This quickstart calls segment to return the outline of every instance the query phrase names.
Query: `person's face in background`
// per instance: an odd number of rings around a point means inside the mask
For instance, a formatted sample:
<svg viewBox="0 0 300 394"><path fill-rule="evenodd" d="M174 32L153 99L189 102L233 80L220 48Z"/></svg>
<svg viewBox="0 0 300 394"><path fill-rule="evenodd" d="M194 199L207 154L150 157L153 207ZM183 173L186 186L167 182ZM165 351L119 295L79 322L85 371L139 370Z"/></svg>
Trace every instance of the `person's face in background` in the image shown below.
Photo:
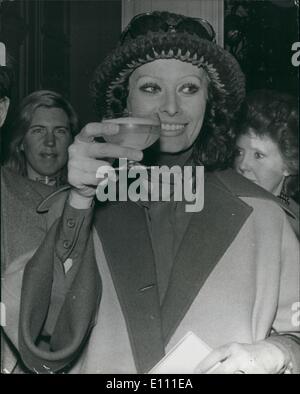
<svg viewBox="0 0 300 394"><path fill-rule="evenodd" d="M159 59L141 66L134 71L129 80L129 94L127 102L127 109L131 112L133 116L140 116L153 117L157 114L159 116L162 126L160 141L160 148L161 152L176 153L183 151L191 147L200 132L203 122L207 99L207 93L208 79L205 71L191 64L174 59Z"/></svg>
<svg viewBox="0 0 300 394"><path fill-rule="evenodd" d="M68 146L71 144L72 140L68 116L61 108L54 108L38 107L34 114L29 128L24 137L21 148L24 152L26 158L28 177L35 180L38 176L57 176L67 162L68 156Z"/></svg>
<svg viewBox="0 0 300 394"><path fill-rule="evenodd" d="M279 195L285 178L289 173L276 143L272 141L272 139L266 135L258 137L250 127L247 133L240 136L237 141L237 152L234 165L237 172L275 195Z"/></svg>

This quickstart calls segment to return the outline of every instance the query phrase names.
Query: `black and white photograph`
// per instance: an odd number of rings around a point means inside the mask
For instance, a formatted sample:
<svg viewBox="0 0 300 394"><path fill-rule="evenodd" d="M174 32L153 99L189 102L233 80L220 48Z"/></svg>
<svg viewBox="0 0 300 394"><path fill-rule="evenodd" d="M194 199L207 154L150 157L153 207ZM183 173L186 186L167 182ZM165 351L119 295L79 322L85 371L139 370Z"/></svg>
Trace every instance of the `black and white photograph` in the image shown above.
<svg viewBox="0 0 300 394"><path fill-rule="evenodd" d="M299 131L299 67L300 63L299 0L0 0L0 117L1 141L1 375L79 375L92 374L105 376L103 390L144 391L178 389L199 392L202 375L234 375L300 374Z"/></svg>

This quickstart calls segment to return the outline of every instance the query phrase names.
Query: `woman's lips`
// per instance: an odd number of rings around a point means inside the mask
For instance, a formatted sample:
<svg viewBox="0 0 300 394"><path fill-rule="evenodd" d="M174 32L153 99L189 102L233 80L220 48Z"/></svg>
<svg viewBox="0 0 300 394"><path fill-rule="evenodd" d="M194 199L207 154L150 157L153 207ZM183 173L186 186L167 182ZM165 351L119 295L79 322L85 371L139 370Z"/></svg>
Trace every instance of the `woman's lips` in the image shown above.
<svg viewBox="0 0 300 394"><path fill-rule="evenodd" d="M57 157L57 154L55 153L46 153L44 152L40 154L43 158L48 159L53 159Z"/></svg>
<svg viewBox="0 0 300 394"><path fill-rule="evenodd" d="M174 123L161 123L161 136L172 137L174 137L180 135L184 130L186 126L186 124Z"/></svg>

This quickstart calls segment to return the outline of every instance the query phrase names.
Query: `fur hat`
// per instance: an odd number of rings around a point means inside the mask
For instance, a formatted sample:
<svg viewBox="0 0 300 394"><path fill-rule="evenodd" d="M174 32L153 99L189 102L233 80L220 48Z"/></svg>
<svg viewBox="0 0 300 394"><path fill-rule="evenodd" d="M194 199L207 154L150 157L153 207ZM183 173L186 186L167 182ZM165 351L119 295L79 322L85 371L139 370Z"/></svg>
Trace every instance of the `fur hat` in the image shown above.
<svg viewBox="0 0 300 394"><path fill-rule="evenodd" d="M159 59L177 59L203 68L207 73L212 85L223 99L224 105L229 113L237 111L245 95L245 79L235 58L228 52L214 42L215 33L210 24L205 20L187 17L182 15L165 12L155 11L151 13L143 14L134 17L122 34L119 44L115 50L98 66L91 84L91 90L96 110L100 118L123 112L125 107L128 94L128 78L135 69L144 64Z"/></svg>

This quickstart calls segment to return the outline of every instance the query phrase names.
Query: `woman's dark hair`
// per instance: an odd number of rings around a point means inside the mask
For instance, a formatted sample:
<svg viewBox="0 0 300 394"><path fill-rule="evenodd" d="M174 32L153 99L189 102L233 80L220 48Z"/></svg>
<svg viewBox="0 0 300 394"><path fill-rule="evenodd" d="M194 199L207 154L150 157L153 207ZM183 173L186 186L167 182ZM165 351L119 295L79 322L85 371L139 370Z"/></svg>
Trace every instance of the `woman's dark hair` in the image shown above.
<svg viewBox="0 0 300 394"><path fill-rule="evenodd" d="M38 108L61 108L66 114L68 116L71 134L74 137L78 131L78 120L76 112L68 101L60 94L52 91L40 90L41 91L36 91L27 96L22 100L15 116L15 120L12 127L12 138L9 149L9 155L6 166L22 176L27 176L26 159L23 150L21 150L23 139L29 128L35 112Z"/></svg>
<svg viewBox="0 0 300 394"><path fill-rule="evenodd" d="M208 99L203 124L200 132L195 142L193 152L193 157L195 165L204 165L207 170L218 170L228 168L234 156L235 151L234 144L234 134L231 126L233 124L235 113L229 113L224 104L225 100L224 96L210 83L208 86Z"/></svg>
<svg viewBox="0 0 300 394"><path fill-rule="evenodd" d="M278 147L280 153L289 171L290 175L287 180L287 191L290 195L295 193L299 187L298 183L299 165L299 119L298 104L296 98L287 94L281 93L271 90L255 90L248 94L239 114L235 129L236 138L242 135L248 134L250 130L256 135L260 137L265 136L269 137Z"/></svg>

